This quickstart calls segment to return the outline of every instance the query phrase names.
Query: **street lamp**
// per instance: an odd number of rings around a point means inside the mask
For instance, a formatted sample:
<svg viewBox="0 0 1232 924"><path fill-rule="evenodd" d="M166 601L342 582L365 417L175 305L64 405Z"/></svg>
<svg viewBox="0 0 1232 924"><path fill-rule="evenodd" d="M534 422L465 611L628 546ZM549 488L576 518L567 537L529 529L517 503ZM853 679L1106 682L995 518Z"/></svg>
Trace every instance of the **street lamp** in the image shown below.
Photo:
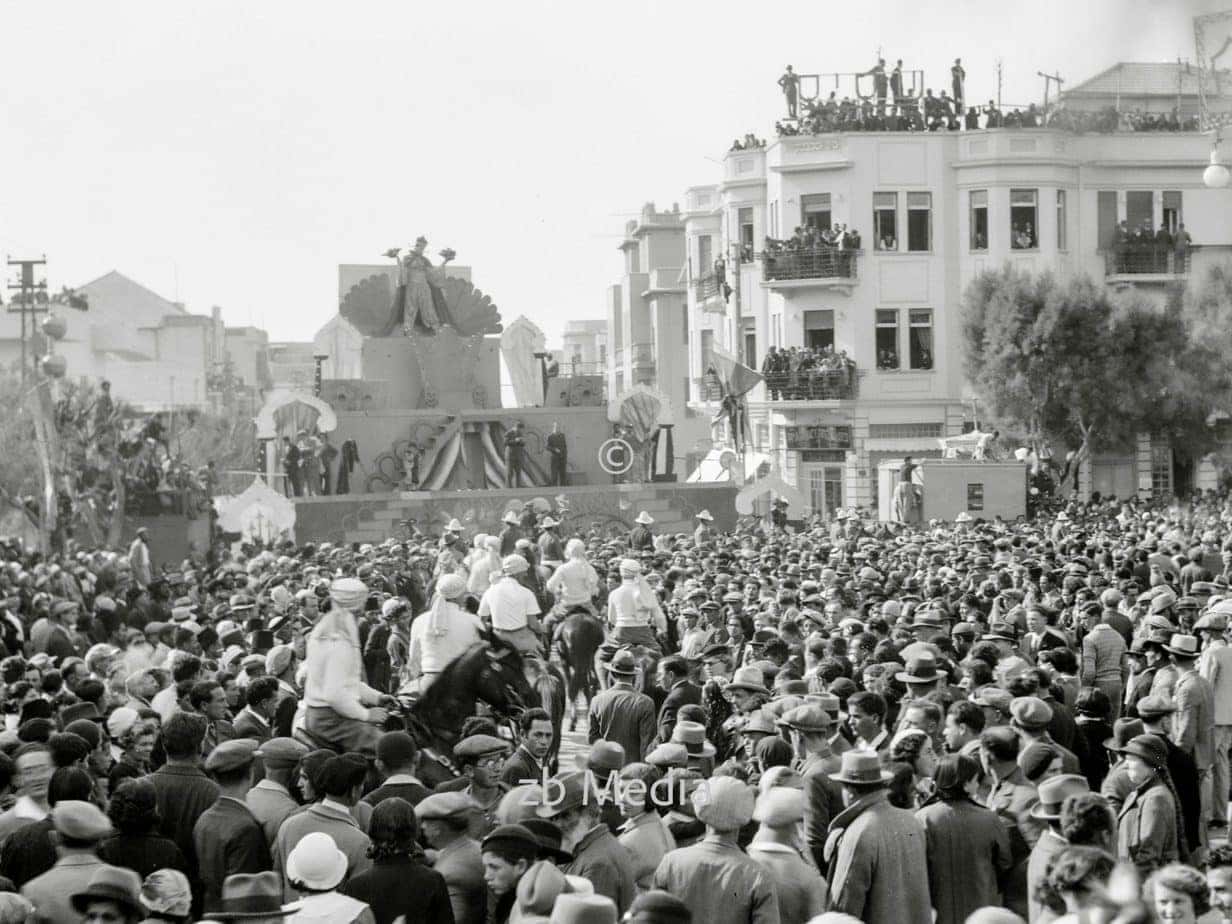
<svg viewBox="0 0 1232 924"><path fill-rule="evenodd" d="M1221 136L1216 132L1210 155L1210 162L1203 174L1203 182L1206 187L1213 189L1219 189L1227 187L1232 179L1229 168L1220 162L1218 149Z"/></svg>

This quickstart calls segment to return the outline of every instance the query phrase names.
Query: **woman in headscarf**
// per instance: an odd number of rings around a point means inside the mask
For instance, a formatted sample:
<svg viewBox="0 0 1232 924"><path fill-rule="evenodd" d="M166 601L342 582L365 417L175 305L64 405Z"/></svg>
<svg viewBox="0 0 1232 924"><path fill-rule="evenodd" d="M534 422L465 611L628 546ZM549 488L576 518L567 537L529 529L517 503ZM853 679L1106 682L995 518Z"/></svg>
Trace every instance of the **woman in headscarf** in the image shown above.
<svg viewBox="0 0 1232 924"><path fill-rule="evenodd" d="M926 833L930 895L938 924L962 924L973 911L984 906L1002 904L998 883L1012 865L1008 833L997 815L974 801L981 769L973 758L959 754L943 756L935 769L935 796L916 813Z"/></svg>
<svg viewBox="0 0 1232 924"><path fill-rule="evenodd" d="M356 578L339 578L330 587L331 608L323 614L308 637L304 697L304 728L318 739L342 750L373 753L387 715L383 705L396 705L394 698L371 688L363 682L361 650L355 612L363 608L368 596L368 587Z"/></svg>
<svg viewBox="0 0 1232 924"><path fill-rule="evenodd" d="M423 693L450 662L481 641L482 623L478 617L461 606L459 602L466 593L466 581L456 574L448 574L439 579L428 611L415 620L411 628L407 670L410 677L419 679L419 693Z"/></svg>
<svg viewBox="0 0 1232 924"><path fill-rule="evenodd" d="M480 534L475 537L472 551L466 558L468 573L466 591L480 597L491 585L494 577L499 576L501 567L501 559L499 553L500 541L499 537L486 534Z"/></svg>

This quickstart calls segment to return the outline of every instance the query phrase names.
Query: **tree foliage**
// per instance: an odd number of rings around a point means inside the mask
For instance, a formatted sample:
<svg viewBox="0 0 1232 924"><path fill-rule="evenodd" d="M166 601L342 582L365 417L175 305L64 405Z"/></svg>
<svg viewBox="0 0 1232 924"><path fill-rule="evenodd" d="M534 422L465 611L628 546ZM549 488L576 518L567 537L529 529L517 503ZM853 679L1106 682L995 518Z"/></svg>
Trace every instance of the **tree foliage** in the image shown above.
<svg viewBox="0 0 1232 924"><path fill-rule="evenodd" d="M965 293L962 332L965 373L983 404L999 419L1026 432L1029 439L1077 448L1081 459L1094 450L1124 447L1140 432L1166 433L1178 449L1200 456L1214 444L1207 418L1231 392L1221 379L1213 383L1215 352L1203 345L1179 299L1160 307L1139 296L1116 297L1101 285L1084 278L1061 281L1051 274L1030 275L1009 267L977 276Z"/></svg>

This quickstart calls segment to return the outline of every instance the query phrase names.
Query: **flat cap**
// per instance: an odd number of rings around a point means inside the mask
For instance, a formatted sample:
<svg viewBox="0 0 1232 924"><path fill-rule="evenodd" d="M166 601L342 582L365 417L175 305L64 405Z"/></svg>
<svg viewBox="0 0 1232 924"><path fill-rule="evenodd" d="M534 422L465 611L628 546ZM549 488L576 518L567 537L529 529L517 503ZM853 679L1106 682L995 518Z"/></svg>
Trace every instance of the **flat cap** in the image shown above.
<svg viewBox="0 0 1232 924"><path fill-rule="evenodd" d="M289 737L276 737L263 742L254 752L255 756L260 758L266 767L283 768L294 766L308 751L307 747L296 739Z"/></svg>
<svg viewBox="0 0 1232 924"><path fill-rule="evenodd" d="M59 801L51 810L52 823L56 831L63 836L77 841L96 842L110 836L113 832L111 823L103 811L90 802L74 800Z"/></svg>
<svg viewBox="0 0 1232 924"><path fill-rule="evenodd" d="M1053 711L1050 706L1041 699L1033 696L1024 696L1013 699L1010 705L1010 713L1014 722L1026 729L1033 730L1045 728L1052 721Z"/></svg>
<svg viewBox="0 0 1232 924"><path fill-rule="evenodd" d="M216 746L207 757L204 764L204 769L208 772L220 772L224 773L236 770L249 765L253 762L255 753L260 745L254 739L240 738L224 742Z"/></svg>
<svg viewBox="0 0 1232 924"><path fill-rule="evenodd" d="M511 745L503 739L494 736L483 734L476 734L464 739L455 746L454 751L455 756L459 758L478 758L488 754L511 750Z"/></svg>
<svg viewBox="0 0 1232 924"><path fill-rule="evenodd" d="M479 806L467 793L455 791L435 794L429 796L420 801L415 807L415 814L419 820L444 819L475 811Z"/></svg>

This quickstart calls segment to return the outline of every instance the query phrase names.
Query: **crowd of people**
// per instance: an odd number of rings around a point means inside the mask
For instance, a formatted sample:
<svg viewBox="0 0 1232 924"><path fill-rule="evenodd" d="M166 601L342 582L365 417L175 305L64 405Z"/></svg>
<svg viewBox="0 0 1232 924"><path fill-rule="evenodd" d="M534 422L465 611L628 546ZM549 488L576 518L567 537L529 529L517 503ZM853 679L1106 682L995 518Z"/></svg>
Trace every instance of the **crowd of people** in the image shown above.
<svg viewBox="0 0 1232 924"><path fill-rule="evenodd" d="M759 139L752 133L746 133L743 139L739 138L733 140L732 144L729 150L731 152L754 150L764 149L766 144L765 139Z"/></svg>
<svg viewBox="0 0 1232 924"><path fill-rule="evenodd" d="M766 384L766 390L771 400L811 400L844 399L854 397L856 370L854 362L843 349L836 351L831 345L816 349L807 347L793 347L769 347L762 363L761 372Z"/></svg>
<svg viewBox="0 0 1232 924"><path fill-rule="evenodd" d="M347 440L340 449L332 444L328 433L318 431L314 429L311 433L308 429L300 429L293 440L289 435L282 438L280 462L284 478L283 483L284 494L289 497L311 496L349 493L352 474L359 458L353 441Z"/></svg>
<svg viewBox="0 0 1232 924"><path fill-rule="evenodd" d="M0 593L4 730L0 734L0 923L249 920L368 922L775 922L1232 921L1232 850L1226 843L1232 742L1232 500L1209 494L1180 502L1092 500L1031 521L971 520L914 527L870 521L851 510L805 526L776 504L775 516L720 531L704 510L692 534L659 534L645 511L624 536L566 529L567 510L510 510L499 533L471 535L455 520L440 534L367 545L246 546L155 570L143 553L70 548L49 558L4 543ZM567 700L594 664L604 688L584 701L587 747L567 760L560 751Z"/></svg>
<svg viewBox="0 0 1232 924"><path fill-rule="evenodd" d="M1168 113L1151 113L1138 109L1122 111L1112 105L1098 110L1076 110L1060 101L1045 109L1034 104L1004 110L991 98L985 106L967 105L965 84L966 74L959 58L951 68L950 91L925 88L922 94L904 80L903 61L899 60L891 70L881 58L870 71L857 75L856 95L839 97L837 89L825 96L803 97L800 78L789 65L777 82L787 103L787 119L775 122L778 136L810 135L859 131L954 131L987 128L1028 128L1051 127L1075 132L1160 131L1196 131L1199 125L1198 115L1182 116L1176 106ZM860 93L859 78L872 77L872 93Z"/></svg>
<svg viewBox="0 0 1232 924"><path fill-rule="evenodd" d="M1182 274L1187 272L1192 239L1184 224L1177 225L1174 231L1164 224L1156 231L1152 229L1150 219L1141 222L1137 228L1130 228L1127 221L1122 220L1116 228L1109 248L1110 264L1109 271L1121 273L1162 273Z"/></svg>
<svg viewBox="0 0 1232 924"><path fill-rule="evenodd" d="M819 227L813 224L795 228L791 237L781 240L766 236L763 247L764 278L768 280L777 279L835 277L850 278L855 273L855 257L861 248L861 237L857 231L848 229L846 225L837 223L830 227Z"/></svg>

